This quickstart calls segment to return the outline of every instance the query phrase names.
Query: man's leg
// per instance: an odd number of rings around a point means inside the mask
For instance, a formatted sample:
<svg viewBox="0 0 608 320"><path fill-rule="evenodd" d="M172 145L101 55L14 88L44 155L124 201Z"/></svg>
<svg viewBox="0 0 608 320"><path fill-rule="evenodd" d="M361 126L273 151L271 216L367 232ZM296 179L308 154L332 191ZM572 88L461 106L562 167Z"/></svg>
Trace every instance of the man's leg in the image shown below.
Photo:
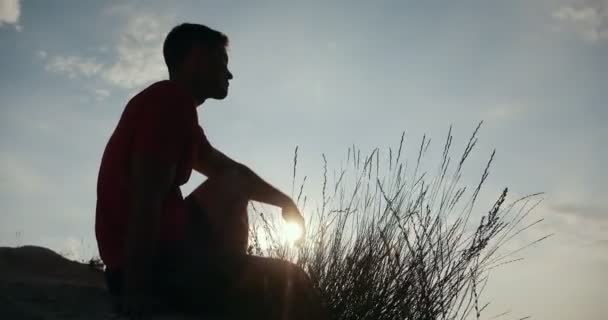
<svg viewBox="0 0 608 320"><path fill-rule="evenodd" d="M169 292L178 308L191 313L205 312L220 313L228 308L227 303L238 304L234 301L228 301L227 291L236 274L246 252L248 234L247 211L248 199L239 186L236 177L230 174L226 174L205 181L185 198L188 219L186 229L185 240L180 251L181 256L171 275L170 283L173 289Z"/></svg>
<svg viewBox="0 0 608 320"><path fill-rule="evenodd" d="M228 173L207 180L194 190L185 200L188 205L190 221L187 232L188 242L196 251L202 246L210 245L212 252L223 255L241 255L246 253L248 242L248 220L247 209L249 198L236 174Z"/></svg>
<svg viewBox="0 0 608 320"><path fill-rule="evenodd" d="M233 313L236 316L243 315L250 319L325 319L318 294L304 270L289 262L276 259L246 255L248 236L247 206L249 199L236 176L228 174L204 182L186 198L190 219L185 242L187 261L185 276L189 279L188 284L194 291L207 293L199 303L213 304Z"/></svg>
<svg viewBox="0 0 608 320"><path fill-rule="evenodd" d="M237 267L245 255L248 237L247 206L248 200L238 185L238 181L233 175L227 174L214 179L208 179L186 198L188 221L185 241L175 246L159 248L157 263L150 267L155 279L150 288L158 292L162 299L168 299L168 308L195 313L221 310L221 304L226 303L225 292L237 271ZM116 301L116 308L118 311L122 291L123 271L106 270L106 278L110 292Z"/></svg>
<svg viewBox="0 0 608 320"><path fill-rule="evenodd" d="M266 319L329 319L327 312L322 304L320 293L313 285L305 270L290 262L278 259L247 255L231 293L235 296L235 300L245 300L252 306L249 311Z"/></svg>

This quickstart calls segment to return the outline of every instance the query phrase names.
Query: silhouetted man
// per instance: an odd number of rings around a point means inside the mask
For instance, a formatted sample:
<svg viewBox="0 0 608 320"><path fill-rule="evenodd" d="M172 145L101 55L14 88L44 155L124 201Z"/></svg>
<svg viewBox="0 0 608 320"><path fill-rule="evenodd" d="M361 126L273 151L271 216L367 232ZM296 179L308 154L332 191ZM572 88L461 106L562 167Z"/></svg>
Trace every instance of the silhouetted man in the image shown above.
<svg viewBox="0 0 608 320"><path fill-rule="evenodd" d="M226 50L228 39L224 34L199 24L183 24L174 28L165 39L163 52L170 79L152 84L129 101L104 151L98 178L95 229L100 255L107 268L106 277L110 291L120 302L122 312L135 317L161 309L189 311L214 311L223 312L242 310L250 316L291 317L295 314L315 316L320 305L310 282L303 270L288 262L246 255L248 236L247 204L250 199L281 207L284 218L304 225L304 220L292 199L267 183L247 167L229 158L210 144L198 122L196 108L210 98L223 99L227 96L229 83L233 76L227 68L228 58ZM193 169L209 178L184 199L179 187L188 181Z"/></svg>

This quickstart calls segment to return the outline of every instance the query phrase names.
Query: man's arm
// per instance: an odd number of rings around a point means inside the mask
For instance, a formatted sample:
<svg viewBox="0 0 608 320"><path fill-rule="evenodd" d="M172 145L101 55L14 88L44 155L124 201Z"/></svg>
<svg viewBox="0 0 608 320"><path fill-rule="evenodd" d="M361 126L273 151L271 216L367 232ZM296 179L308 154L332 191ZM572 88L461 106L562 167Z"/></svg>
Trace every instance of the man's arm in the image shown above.
<svg viewBox="0 0 608 320"><path fill-rule="evenodd" d="M198 161L194 165L194 169L209 178L212 178L227 173L233 173L237 178L241 180L239 185L244 186L246 192L252 200L269 204L283 208L288 208L292 209L295 205L291 198L280 191L265 181L248 167L232 159L210 145L202 149L199 153Z"/></svg>
<svg viewBox="0 0 608 320"><path fill-rule="evenodd" d="M305 222L303 217L294 201L288 196L277 189L265 181L250 169L244 165L235 161L213 147L202 133L201 138L201 144L202 148L199 149L199 155L193 169L212 179L214 177L228 173L240 180L238 185L243 187L250 200L266 203L282 208L282 216L285 220L297 223L300 227L303 235L305 232Z"/></svg>

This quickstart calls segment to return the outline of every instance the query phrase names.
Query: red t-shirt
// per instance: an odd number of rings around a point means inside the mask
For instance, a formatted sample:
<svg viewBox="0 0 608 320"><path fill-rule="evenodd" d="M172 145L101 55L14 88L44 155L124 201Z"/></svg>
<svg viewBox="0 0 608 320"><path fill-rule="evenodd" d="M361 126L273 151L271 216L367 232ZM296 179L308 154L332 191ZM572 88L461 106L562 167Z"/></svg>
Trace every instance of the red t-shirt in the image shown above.
<svg viewBox="0 0 608 320"><path fill-rule="evenodd" d="M185 220L185 208L182 194L179 187L188 181L195 160L202 148L210 147L202 129L198 124L196 106L192 98L172 81L166 80L153 84L131 99L125 108L117 126L107 144L102 159L98 179L95 229L100 257L108 268L120 268L124 265L126 249L126 236L130 205L129 166L132 153L136 151L177 166L174 185L162 204L160 239L163 244L179 240L183 235Z"/></svg>

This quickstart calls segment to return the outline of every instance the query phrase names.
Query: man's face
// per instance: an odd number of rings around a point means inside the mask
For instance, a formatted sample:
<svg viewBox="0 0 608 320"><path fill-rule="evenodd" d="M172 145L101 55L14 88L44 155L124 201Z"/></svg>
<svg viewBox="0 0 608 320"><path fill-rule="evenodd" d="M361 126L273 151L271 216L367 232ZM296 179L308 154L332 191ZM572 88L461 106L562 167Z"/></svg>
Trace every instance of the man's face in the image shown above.
<svg viewBox="0 0 608 320"><path fill-rule="evenodd" d="M220 47L212 49L207 49L200 46L193 48L191 59L191 73L194 91L198 98L205 98L224 99L228 93L229 80L233 78L233 76L228 69L228 57L225 47Z"/></svg>

